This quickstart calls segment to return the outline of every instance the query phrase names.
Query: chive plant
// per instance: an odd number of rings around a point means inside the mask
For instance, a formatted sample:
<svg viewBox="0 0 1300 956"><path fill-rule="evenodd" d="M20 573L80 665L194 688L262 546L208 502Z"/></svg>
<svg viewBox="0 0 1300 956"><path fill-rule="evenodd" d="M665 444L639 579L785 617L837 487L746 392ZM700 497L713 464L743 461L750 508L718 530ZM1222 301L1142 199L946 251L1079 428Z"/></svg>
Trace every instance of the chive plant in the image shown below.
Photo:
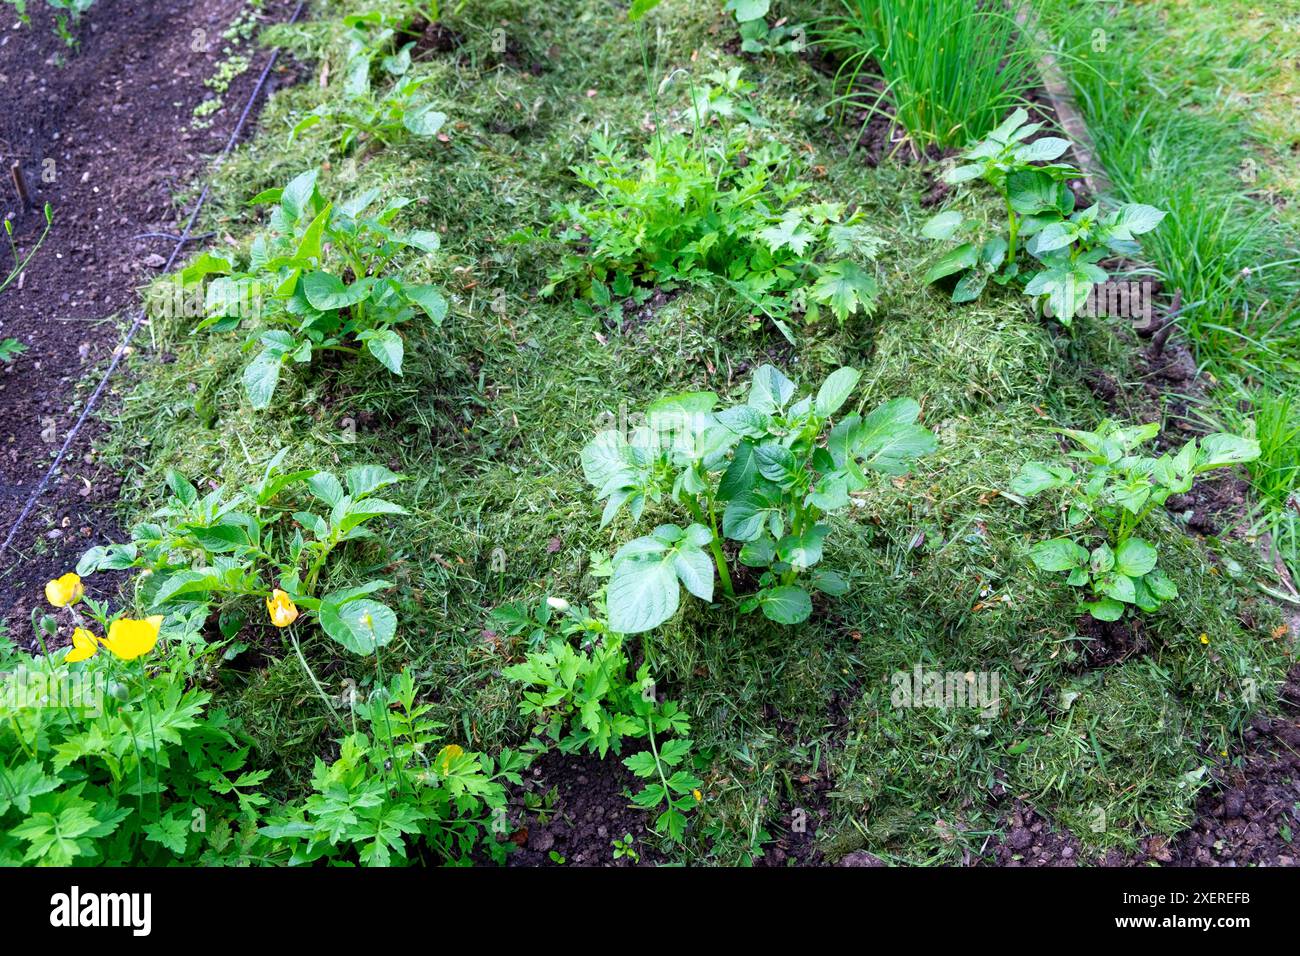
<svg viewBox="0 0 1300 956"><path fill-rule="evenodd" d="M1035 82L1033 53L1022 41L1016 18L1023 4L1014 0L1004 8L976 0L844 0L845 14L826 19L819 31L821 44L842 60L836 76L837 104L843 113L850 110L880 111L880 99L889 96L895 115L918 149L955 147L988 133ZM860 80L876 76L883 84L884 94L864 88Z"/></svg>

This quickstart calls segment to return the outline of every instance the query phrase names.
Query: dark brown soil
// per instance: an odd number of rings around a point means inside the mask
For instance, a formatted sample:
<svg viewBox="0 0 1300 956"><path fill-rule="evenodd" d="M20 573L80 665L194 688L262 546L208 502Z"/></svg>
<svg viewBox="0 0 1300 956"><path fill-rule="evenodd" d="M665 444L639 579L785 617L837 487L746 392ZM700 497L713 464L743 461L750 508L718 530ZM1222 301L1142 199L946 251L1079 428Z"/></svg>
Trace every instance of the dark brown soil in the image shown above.
<svg viewBox="0 0 1300 956"><path fill-rule="evenodd" d="M1221 786L1205 792L1198 802L1196 821L1174 843L1168 860L1162 859L1164 847L1147 847L1147 855L1161 862L1185 866L1293 866L1300 862L1300 749L1300 666L1292 670L1279 698L1280 710L1276 717L1258 716L1243 735L1245 746L1239 765L1221 772L1218 782Z"/></svg>
<svg viewBox="0 0 1300 956"><path fill-rule="evenodd" d="M987 848L983 863L1008 867L1052 867L1086 865L1087 861L1076 838L1066 831L1059 831L1031 808L1017 800L1004 822L1004 837Z"/></svg>
<svg viewBox="0 0 1300 956"><path fill-rule="evenodd" d="M648 829L653 820L649 813L631 806L630 794L640 789L638 780L613 753L603 761L592 755L567 755L554 750L538 759L525 775L525 785L512 791L510 818L516 829L510 838L519 847L508 859L509 866L619 866L648 865L663 862L663 857L654 849L659 838ZM630 835L638 861L625 857L615 860L613 842ZM525 805L525 793L533 796L532 809Z"/></svg>
<svg viewBox="0 0 1300 956"><path fill-rule="evenodd" d="M0 373L0 541L7 534L80 413L93 382L119 343L140 287L158 273L174 243L144 233L178 234L183 213L174 200L204 174L208 160L223 148L270 52L247 41L239 48L254 64L232 83L208 129L193 128L192 110L213 94L203 85L223 59L221 34L242 8L242 0L216 0L198 5L171 0L98 0L79 24L80 47L70 52L54 34L46 4L31 3L32 26L15 25L12 7L0 3L0 143L6 174L0 193L21 248L30 248L43 224L41 205L51 204L55 226L23 277L0 295L0 336L17 338L29 349ZM93 450L98 428L88 424L0 564L0 614L20 637L45 580L71 568L84 549L115 536L112 508L122 481L98 465ZM23 209L6 171L17 161L30 192L31 206ZM263 16L268 21L287 18L292 3L271 3Z"/></svg>
<svg viewBox="0 0 1300 956"><path fill-rule="evenodd" d="M1084 668L1095 668L1117 664L1133 656L1146 654L1151 648L1141 618L1130 617L1111 622L1100 621L1086 614L1077 619L1076 628L1079 636L1085 640L1081 662Z"/></svg>

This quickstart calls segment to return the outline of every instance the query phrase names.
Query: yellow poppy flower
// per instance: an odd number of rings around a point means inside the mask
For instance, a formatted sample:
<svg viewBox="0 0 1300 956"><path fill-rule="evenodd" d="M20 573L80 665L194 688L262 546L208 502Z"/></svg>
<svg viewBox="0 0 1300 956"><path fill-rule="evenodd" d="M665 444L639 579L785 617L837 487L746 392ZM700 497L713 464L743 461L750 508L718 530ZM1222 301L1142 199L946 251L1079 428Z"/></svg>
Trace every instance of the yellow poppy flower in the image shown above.
<svg viewBox="0 0 1300 956"><path fill-rule="evenodd" d="M271 623L278 628L286 627L293 623L298 617L300 612L286 591L277 588L273 590L272 595L267 597L266 604Z"/></svg>
<svg viewBox="0 0 1300 956"><path fill-rule="evenodd" d="M698 789L693 789L692 794L694 798L697 802L702 801L702 792Z"/></svg>
<svg viewBox="0 0 1300 956"><path fill-rule="evenodd" d="M452 761L464 755L464 751L461 746L454 744L449 744L441 749L434 761L435 769L440 773L447 774L449 771Z"/></svg>
<svg viewBox="0 0 1300 956"><path fill-rule="evenodd" d="M49 603L56 608L61 608L69 606L78 602L84 594L84 587L79 576L74 573L68 573L56 579L49 581L45 588L45 595Z"/></svg>
<svg viewBox="0 0 1300 956"><path fill-rule="evenodd" d="M65 662L70 663L82 661L94 656L98 649L98 640L95 635L86 629L78 627L74 629L72 637L72 646L65 657Z"/></svg>
<svg viewBox="0 0 1300 956"><path fill-rule="evenodd" d="M163 616L155 615L142 620L120 619L111 622L107 636L100 642L115 656L124 660L132 660L149 652L156 645Z"/></svg>

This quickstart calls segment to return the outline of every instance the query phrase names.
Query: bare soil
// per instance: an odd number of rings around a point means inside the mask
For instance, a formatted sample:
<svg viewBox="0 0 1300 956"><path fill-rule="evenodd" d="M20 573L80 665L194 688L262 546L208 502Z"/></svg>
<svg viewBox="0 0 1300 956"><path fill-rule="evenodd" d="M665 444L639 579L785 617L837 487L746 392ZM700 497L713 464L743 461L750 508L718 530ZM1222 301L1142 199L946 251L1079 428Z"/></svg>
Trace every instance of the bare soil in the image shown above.
<svg viewBox="0 0 1300 956"><path fill-rule="evenodd" d="M91 386L119 344L141 287L158 273L175 243L146 233L178 234L185 210L176 201L202 179L211 158L223 148L270 52L248 41L238 48L253 65L232 83L207 128L195 128L192 110L215 94L204 85L223 58L223 32L244 6L242 0L211 0L200 5L169 0L98 0L77 26L78 48L68 48L55 34L48 6L30 3L31 26L18 24L11 5L0 3L0 153L4 153L0 199L23 255L39 237L46 203L53 209L54 227L21 279L0 294L0 338L15 338L28 347L12 364L0 367L0 542L5 538L78 417ZM87 425L7 553L0 556L0 615L16 639L31 638L28 616L41 599L43 581L70 569L84 549L117 536L113 510L123 479L98 465L93 449L100 430L93 422ZM268 4L264 20L287 19L290 2ZM31 201L24 206L9 173L17 164ZM280 72L267 83L271 86L291 73Z"/></svg>

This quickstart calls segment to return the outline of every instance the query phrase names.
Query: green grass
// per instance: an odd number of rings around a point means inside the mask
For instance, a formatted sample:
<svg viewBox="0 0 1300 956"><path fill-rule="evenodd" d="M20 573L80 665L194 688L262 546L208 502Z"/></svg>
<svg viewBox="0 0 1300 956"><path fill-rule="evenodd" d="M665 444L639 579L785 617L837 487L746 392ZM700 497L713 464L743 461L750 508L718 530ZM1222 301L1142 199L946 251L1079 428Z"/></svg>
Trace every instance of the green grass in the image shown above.
<svg viewBox="0 0 1300 956"><path fill-rule="evenodd" d="M1291 655L1271 634L1278 613L1257 591L1254 549L1237 539L1192 541L1169 519L1156 525L1164 561L1183 595L1146 622L1154 653L1102 672L1082 673L1072 596L1032 571L1024 552L1055 524L1047 505L1021 506L999 495L1022 461L1056 454L1052 425L1093 426L1105 413L1079 379L1080 363L1104 366L1131 381L1119 340L1092 323L1069 345L1005 291L959 308L920 282L932 252L918 234L930 178L925 168L890 164L869 171L822 119L831 81L799 60L742 61L760 87L764 131L804 157L816 197L856 201L889 245L881 260L882 299L874 318L796 328L796 349L769 329L749 332L745 304L701 289L682 292L644 326L621 335L577 314L566 298L536 299L552 261L544 251L503 241L518 228L544 224L553 204L579 195L568 167L584 158L592 130L646 138L653 90L672 68L703 72L741 62L720 49L733 27L708 0L670 0L638 29L599 0L577 0L563 19L530 3L495 0L452 22L465 47L425 61L449 117L449 143L413 141L357 159L332 158L321 188L345 193L367 186L421 198L409 225L446 230L430 278L447 287L453 311L441 330L409 336L403 378L376 375L373 364L318 365L285 379L269 412L253 414L242 398L237 337L189 333L188 323L154 320L151 351L132 357L137 379L122 396L104 454L124 473L123 520L136 520L159 500L164 468L176 466L198 481L248 479L281 447L291 448L286 466L338 467L378 460L409 476L399 498L412 513L384 537L350 551L333 572L340 586L383 570L402 624L383 667L409 663L453 741L488 750L525 739L515 688L499 676L522 648L499 649L482 635L491 607L544 591L583 601L592 591L590 552L610 550L632 534L625 518L604 531L577 459L605 412L634 411L673 389L739 394L751 365L773 360L806 386L843 363L864 370L857 399L868 407L896 395L916 396L940 449L905 480L883 481L831 534L828 562L851 576L852 593L818 608L808 625L790 629L695 603L641 643L660 682L691 714L697 745L711 760L699 822L675 857L695 862L742 862L807 804L800 776L831 772L830 818L819 834L832 856L863 845L893 861L952 862L983 844L1004 809L990 798L996 782L1077 831L1088 847L1131 846L1145 832L1171 833L1187 821L1206 766L1223 761L1257 703L1242 695L1243 681L1256 680L1266 701ZM314 757L337 735L293 655L264 633L248 628L265 657L223 673L222 698L244 722L279 792L301 792ZM276 94L262 114L262 133L226 165L205 225L239 244L251 239L258 213L245 200L326 158L310 134L287 147L291 119L326 94L313 81ZM889 706L890 676L916 666L1000 674L1005 704L998 715ZM374 662L347 657L318 635L304 649L330 693L374 680ZM337 29L327 20L277 32L302 58L315 59ZM536 76L499 62L491 33L500 26L546 69ZM664 123L690 121L670 91L658 108ZM317 3L317 17L338 16L350 3ZM971 197L968 215L994 217L998 211ZM646 83L641 41L659 70ZM1098 805L1108 814L1105 829L1089 829Z"/></svg>
<svg viewBox="0 0 1300 956"><path fill-rule="evenodd" d="M1036 81L1033 52L1021 37L1016 21L1020 2L994 12L978 0L843 0L843 11L822 21L823 43L842 63L837 78L847 107L875 110L878 96L860 91L860 77L879 76L895 115L919 149L959 147L977 140L998 125Z"/></svg>

